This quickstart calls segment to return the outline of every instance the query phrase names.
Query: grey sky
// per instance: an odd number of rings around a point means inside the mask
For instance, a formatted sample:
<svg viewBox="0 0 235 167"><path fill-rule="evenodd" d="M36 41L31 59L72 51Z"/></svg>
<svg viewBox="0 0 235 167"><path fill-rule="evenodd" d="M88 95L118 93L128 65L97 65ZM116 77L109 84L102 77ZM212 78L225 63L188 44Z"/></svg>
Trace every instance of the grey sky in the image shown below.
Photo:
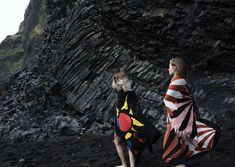
<svg viewBox="0 0 235 167"><path fill-rule="evenodd" d="M20 23L23 21L24 17L24 13L30 1L31 0L0 0L0 43L8 35L12 35L16 33L17 33Z"/></svg>

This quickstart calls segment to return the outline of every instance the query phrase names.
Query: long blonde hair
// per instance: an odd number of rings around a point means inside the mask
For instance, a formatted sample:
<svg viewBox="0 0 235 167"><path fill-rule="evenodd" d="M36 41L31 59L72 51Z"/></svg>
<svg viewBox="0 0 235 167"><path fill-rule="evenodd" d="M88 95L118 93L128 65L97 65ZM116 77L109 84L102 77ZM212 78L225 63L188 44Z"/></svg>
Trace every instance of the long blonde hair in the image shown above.
<svg viewBox="0 0 235 167"><path fill-rule="evenodd" d="M179 75L184 76L185 76L186 72L186 66L185 62L182 58L178 57L177 57L170 59L170 63L172 66L176 66L176 70Z"/></svg>
<svg viewBox="0 0 235 167"><path fill-rule="evenodd" d="M133 89L131 87L132 82L128 77L126 73L122 70L119 72L114 74L113 77L112 87L115 89L119 90L122 89L126 92L127 91L132 91Z"/></svg>

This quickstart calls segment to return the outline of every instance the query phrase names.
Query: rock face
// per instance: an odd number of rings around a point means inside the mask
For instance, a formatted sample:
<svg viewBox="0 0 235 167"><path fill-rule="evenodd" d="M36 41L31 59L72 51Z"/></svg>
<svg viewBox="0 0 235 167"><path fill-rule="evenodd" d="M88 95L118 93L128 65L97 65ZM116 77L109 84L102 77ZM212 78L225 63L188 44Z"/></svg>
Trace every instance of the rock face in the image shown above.
<svg viewBox="0 0 235 167"><path fill-rule="evenodd" d="M209 1L211 2L197 1L182 2L174 1L170 2L160 1L129 1L125 2L119 1L108 1L105 0L94 3L93 1L79 1L72 11L66 26L60 52L55 56L56 64L56 74L59 81L62 85L62 92L67 98L67 102L75 107L79 113L85 114L88 113L92 115L91 120L105 122L111 118L114 102L113 91L110 87L112 74L119 68L125 68L136 83L135 89L143 106L143 112L153 119L156 124L160 120L163 115L161 109L158 105L162 99L161 92L158 92L156 88L166 77L166 72L161 68L167 66L170 57L180 55L184 58L193 70L204 69L213 67L213 62L218 59L222 58L225 53L231 55L217 63L216 69L224 70L223 65L227 63L226 69L232 72L235 68L233 63L235 59L233 58L234 48L233 42L229 40L231 35L234 35L232 28L234 24L221 22L229 18L234 19L229 1ZM222 5L222 9L215 8ZM215 17L221 18L216 20Z"/></svg>
<svg viewBox="0 0 235 167"><path fill-rule="evenodd" d="M16 35L7 36L5 40L0 44L0 83L4 84L8 77L16 71L21 66L22 60L21 62L23 55L24 57L24 53L22 45L22 38L21 34L14 34Z"/></svg>
<svg viewBox="0 0 235 167"><path fill-rule="evenodd" d="M234 40L230 40L235 37L234 30L234 17L233 13L234 7L232 2L224 0L196 1L173 1L169 2L163 1L138 1L130 0L126 2L118 1L110 1L104 0L97 2L91 0L89 1L79 1L70 17L72 19L67 22L67 29L64 40L69 42L66 49L75 50L72 48L77 46L77 41L82 40L97 53L105 41L109 47L115 46L120 47L130 52L131 56L136 57L141 60L146 60L159 67L166 67L168 59L173 56L180 55L185 58L193 69L204 68L209 66L215 69L213 66L216 62L216 69L223 70L234 71ZM217 60L222 60L219 64Z"/></svg>
<svg viewBox="0 0 235 167"><path fill-rule="evenodd" d="M0 44L0 65L1 63L0 70L0 82L5 82L9 76L21 68L30 68L38 65L38 63L36 58L42 46L42 40L43 42L42 36L43 30L45 26L45 6L46 2L44 1L30 1L25 13L25 17L24 20L19 27L19 31L15 35L7 36L5 40Z"/></svg>
<svg viewBox="0 0 235 167"><path fill-rule="evenodd" d="M53 134L60 128L61 134L80 134L84 131L102 134L112 133L113 116L115 101L117 95L111 87L111 80L113 73L124 67L134 82L134 88L139 98L143 113L148 116L158 129L163 132L166 124L164 111L162 107L162 101L168 80L167 68L169 59L179 55L185 59L192 74L198 74L188 79L194 88L201 84L205 89L200 88L193 90L197 101L203 104L200 110L202 117L215 121L215 114L213 105L206 109L204 101L212 97L211 104L221 98L225 101L222 106L227 107L228 103L234 108L234 98L228 92L234 90L234 65L235 61L234 54L235 49L234 38L234 7L233 2L224 0L190 1L155 1L151 0L143 1L137 0L121 1L99 0L101 1L89 0L85 1L81 0L50 0L36 1L32 0L26 12L26 16L23 40L24 51L26 55L23 62L26 68L34 66L33 70L22 70L12 77L12 83L8 89L8 95L1 100L2 120L1 132L2 136L13 140L31 140L44 139L46 135ZM225 93L214 98L206 90L215 91L208 88L216 82L218 87ZM220 78L210 81L213 70L219 70L218 75L222 75L222 79ZM223 80L230 88L225 88L219 80ZM4 122L13 114L12 121ZM75 120L69 113L77 115ZM223 72L231 72L227 77ZM15 121L19 116L23 116L19 121ZM158 89L159 84L164 89ZM24 123L26 118L31 118ZM227 80L230 76L233 80ZM34 127L34 122L38 122Z"/></svg>
<svg viewBox="0 0 235 167"><path fill-rule="evenodd" d="M25 53L24 59L23 60L23 64L24 68L30 68L38 65L38 61L37 58L43 43L43 32L45 28L46 24L46 16L45 12L46 4L46 0L38 1L31 0L25 12L25 16L23 24L24 28L23 33L22 31L23 41L23 46Z"/></svg>

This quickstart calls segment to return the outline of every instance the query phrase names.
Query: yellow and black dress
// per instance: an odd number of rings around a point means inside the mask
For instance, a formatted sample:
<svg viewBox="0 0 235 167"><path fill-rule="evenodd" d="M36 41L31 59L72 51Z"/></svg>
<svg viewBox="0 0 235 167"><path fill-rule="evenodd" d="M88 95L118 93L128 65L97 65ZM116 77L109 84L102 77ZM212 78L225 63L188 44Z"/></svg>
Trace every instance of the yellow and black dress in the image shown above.
<svg viewBox="0 0 235 167"><path fill-rule="evenodd" d="M125 143L132 152L136 155L140 155L145 148L150 146L155 142L156 142L161 135L157 129L146 119L140 110L140 108L138 105L138 100L136 95L134 91L129 91L125 92L121 89L118 94L118 103L116 108L115 123L115 129L116 133Z"/></svg>

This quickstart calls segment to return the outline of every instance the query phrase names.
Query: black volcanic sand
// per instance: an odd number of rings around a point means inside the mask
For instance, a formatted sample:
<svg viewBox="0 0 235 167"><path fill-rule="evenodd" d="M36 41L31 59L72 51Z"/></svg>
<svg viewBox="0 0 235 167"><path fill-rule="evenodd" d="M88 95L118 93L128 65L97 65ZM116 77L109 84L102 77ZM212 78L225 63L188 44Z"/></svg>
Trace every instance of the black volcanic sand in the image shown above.
<svg viewBox="0 0 235 167"><path fill-rule="evenodd" d="M62 137L55 138L44 142L20 143L9 144L5 141L1 141L0 146L1 151L0 154L0 167L33 167L37 166L44 167L91 167L104 166L111 167L120 164L114 145L112 141L112 136L103 136L85 135L80 138L76 136ZM223 166L230 167L234 167L235 163L233 160L235 157L235 121L234 118L221 123L226 127L222 131L221 139L217 147L210 153L205 154L192 159L186 163L190 167L218 167ZM144 152L137 162L139 167L155 167L159 166L163 167L166 166L161 159L162 149L162 137L158 143L154 144L154 153L150 154L148 150Z"/></svg>

